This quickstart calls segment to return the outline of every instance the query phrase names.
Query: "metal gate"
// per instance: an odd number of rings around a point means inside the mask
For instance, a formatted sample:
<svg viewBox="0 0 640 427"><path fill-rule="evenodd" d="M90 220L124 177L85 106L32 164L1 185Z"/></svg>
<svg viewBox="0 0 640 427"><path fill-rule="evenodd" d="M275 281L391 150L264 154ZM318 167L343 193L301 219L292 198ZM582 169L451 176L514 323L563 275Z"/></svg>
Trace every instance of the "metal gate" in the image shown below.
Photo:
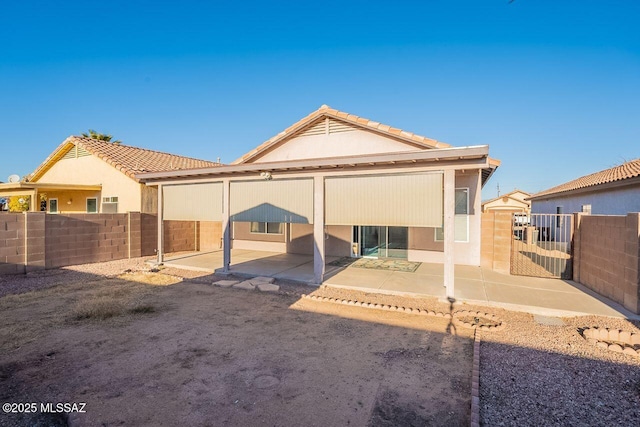
<svg viewBox="0 0 640 427"><path fill-rule="evenodd" d="M567 214L529 214L517 213L513 215L511 255L511 274L516 275L552 278L572 279L573 264L572 259L573 224L573 215Z"/></svg>

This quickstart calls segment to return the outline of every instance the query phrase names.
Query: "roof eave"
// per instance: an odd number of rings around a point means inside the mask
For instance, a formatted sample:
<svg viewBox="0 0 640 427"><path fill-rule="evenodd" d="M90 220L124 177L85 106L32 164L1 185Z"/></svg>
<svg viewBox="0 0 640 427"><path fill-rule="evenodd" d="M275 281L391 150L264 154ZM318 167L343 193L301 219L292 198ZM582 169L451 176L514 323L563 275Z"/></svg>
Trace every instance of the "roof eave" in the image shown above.
<svg viewBox="0 0 640 427"><path fill-rule="evenodd" d="M534 195L528 198L524 200L535 201L552 199L569 195L581 194L586 193L604 191L615 188L623 187L631 185L640 184L640 176L630 178L622 179L605 183L593 185L581 188L542 194L538 195Z"/></svg>
<svg viewBox="0 0 640 427"><path fill-rule="evenodd" d="M355 167L359 165L387 165L402 162L446 161L476 158L488 159L488 146L479 146L447 148L430 150L393 153L385 153L362 156L349 156L317 159L256 163L246 163L209 168L137 174L136 177L142 182L148 183L154 181L178 178L245 173L260 171L299 170L342 167Z"/></svg>

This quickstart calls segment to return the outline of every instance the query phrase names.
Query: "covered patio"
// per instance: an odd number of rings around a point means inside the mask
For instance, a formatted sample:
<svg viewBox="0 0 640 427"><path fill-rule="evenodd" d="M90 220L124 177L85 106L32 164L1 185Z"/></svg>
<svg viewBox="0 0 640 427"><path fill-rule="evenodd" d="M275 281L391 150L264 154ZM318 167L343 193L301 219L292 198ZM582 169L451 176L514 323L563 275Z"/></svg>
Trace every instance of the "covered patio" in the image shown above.
<svg viewBox="0 0 640 427"><path fill-rule="evenodd" d="M518 276L514 276L479 267L455 265L455 300L543 315L568 316L589 314L640 319L638 315L633 314L618 304L599 295L572 281ZM444 285L444 265L432 263L420 263L413 272L360 268L353 265L339 266L340 257L326 257L324 285L395 295L429 296L443 299L447 296ZM314 256L239 249L232 249L231 273L241 276L269 276L278 279L298 281L308 283L314 283ZM165 260L166 266L199 270L205 272L223 273L223 250L214 252L169 256Z"/></svg>

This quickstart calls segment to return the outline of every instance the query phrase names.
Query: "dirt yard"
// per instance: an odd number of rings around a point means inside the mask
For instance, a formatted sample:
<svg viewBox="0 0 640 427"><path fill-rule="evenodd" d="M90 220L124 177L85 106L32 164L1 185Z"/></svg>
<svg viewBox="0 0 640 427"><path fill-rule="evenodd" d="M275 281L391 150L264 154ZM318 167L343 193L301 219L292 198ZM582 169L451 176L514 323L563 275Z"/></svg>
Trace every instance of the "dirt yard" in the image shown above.
<svg viewBox="0 0 640 427"><path fill-rule="evenodd" d="M456 426L469 424L472 356L471 331L458 330L456 336L446 332L450 325L447 319L336 305L300 299L294 292L285 295L213 287L204 280L196 283L161 274L133 273L111 278L90 275L72 276L74 281L0 299L0 401L5 402L86 402L85 412L68 416L48 414L0 414L0 425L161 426L185 425L282 426Z"/></svg>

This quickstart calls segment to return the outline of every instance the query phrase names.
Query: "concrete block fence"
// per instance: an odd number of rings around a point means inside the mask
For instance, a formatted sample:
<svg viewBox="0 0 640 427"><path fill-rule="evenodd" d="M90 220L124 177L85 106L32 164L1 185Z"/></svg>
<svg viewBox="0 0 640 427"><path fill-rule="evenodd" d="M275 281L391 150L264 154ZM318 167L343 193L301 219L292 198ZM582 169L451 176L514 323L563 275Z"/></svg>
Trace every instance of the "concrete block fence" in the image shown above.
<svg viewBox="0 0 640 427"><path fill-rule="evenodd" d="M0 274L18 274L40 269L55 268L65 266L155 255L157 238L157 215L134 212L119 214L59 214L53 215L40 212L27 212L23 213L0 213ZM201 228L208 231L213 228L209 225L201 227L199 223L184 221L164 221L165 235L164 249L165 253L200 250L200 243L204 238L197 234ZM216 239L209 235L206 239Z"/></svg>

